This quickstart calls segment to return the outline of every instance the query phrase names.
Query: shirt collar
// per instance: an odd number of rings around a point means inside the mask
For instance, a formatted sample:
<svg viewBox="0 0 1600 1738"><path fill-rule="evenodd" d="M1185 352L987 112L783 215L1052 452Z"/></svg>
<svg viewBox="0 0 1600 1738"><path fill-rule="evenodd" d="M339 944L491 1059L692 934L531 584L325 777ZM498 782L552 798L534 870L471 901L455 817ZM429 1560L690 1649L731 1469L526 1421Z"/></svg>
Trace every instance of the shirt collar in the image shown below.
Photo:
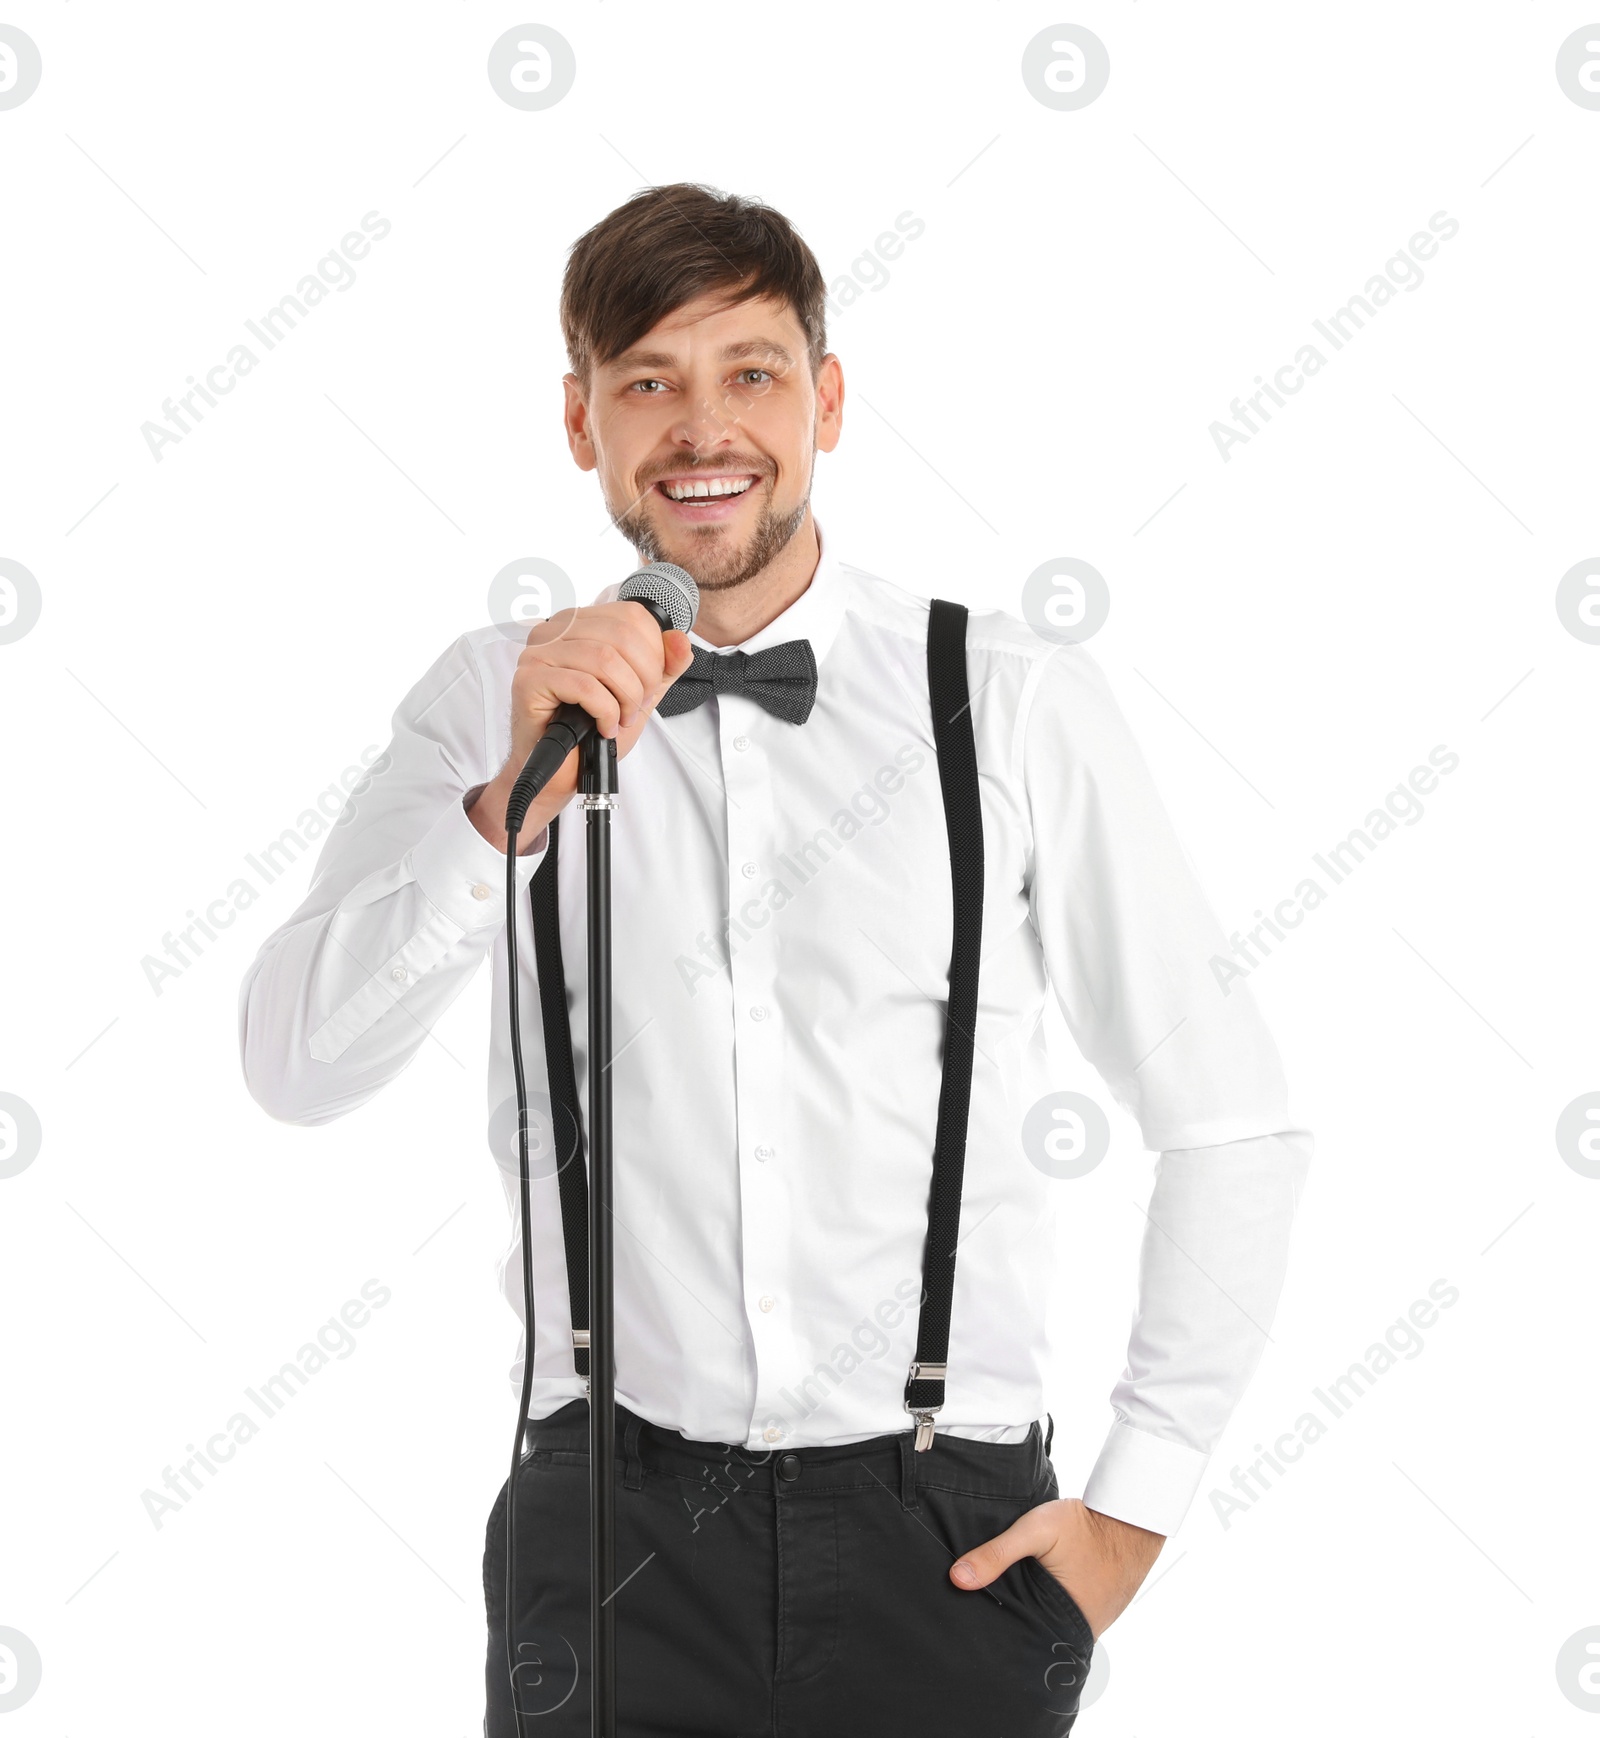
<svg viewBox="0 0 1600 1738"><path fill-rule="evenodd" d="M734 646L715 647L691 630L690 642L715 654L737 650L752 653L795 639L809 639L819 668L835 638L844 613L846 582L821 526L814 521L820 550L818 563L806 590L770 623Z"/></svg>

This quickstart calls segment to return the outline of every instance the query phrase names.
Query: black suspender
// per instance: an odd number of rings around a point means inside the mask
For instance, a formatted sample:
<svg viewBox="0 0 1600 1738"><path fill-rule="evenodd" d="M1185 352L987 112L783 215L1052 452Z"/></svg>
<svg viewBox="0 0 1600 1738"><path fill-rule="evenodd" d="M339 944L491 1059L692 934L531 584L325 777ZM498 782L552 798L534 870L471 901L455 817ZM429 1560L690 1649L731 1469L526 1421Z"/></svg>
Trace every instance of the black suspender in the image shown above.
<svg viewBox="0 0 1600 1738"><path fill-rule="evenodd" d="M559 1169L558 1184L568 1282L575 1371L587 1381L589 1373L589 1254L586 1156L579 1105L561 943L557 881L559 818L550 820L546 857L530 881L530 899L554 1141Z"/></svg>
<svg viewBox="0 0 1600 1738"><path fill-rule="evenodd" d="M966 608L937 598L931 603L927 652L930 700L952 870L953 933L943 1061L924 1256L923 1289L915 1356L905 1390L905 1406L916 1418L915 1448L923 1451L933 1444L933 1415L943 1404L960 1216L977 1009L983 902L984 856L979 782L966 669Z"/></svg>
<svg viewBox="0 0 1600 1738"><path fill-rule="evenodd" d="M927 662L934 735L951 860L953 919L951 966L916 1349L905 1389L905 1407L916 1419L915 1448L925 1451L934 1442L933 1414L943 1406L961 1204L977 1008L984 876L983 832L976 755L968 693L965 606L937 599L930 604ZM529 886L558 1174L576 1371L588 1381L588 1219L586 1164L561 949L557 888L558 822L552 819L546 857Z"/></svg>

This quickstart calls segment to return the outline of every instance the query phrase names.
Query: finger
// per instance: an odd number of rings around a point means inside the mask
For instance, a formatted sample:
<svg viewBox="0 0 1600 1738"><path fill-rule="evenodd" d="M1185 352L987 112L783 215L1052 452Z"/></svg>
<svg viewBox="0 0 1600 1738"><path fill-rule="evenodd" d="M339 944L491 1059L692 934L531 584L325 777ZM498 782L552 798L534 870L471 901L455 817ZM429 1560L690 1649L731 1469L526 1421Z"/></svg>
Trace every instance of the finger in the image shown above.
<svg viewBox="0 0 1600 1738"><path fill-rule="evenodd" d="M635 706L625 711L623 721L625 727L632 724L662 678L664 663L663 631L654 618L642 608L620 603L603 607L610 613L600 640L615 645L638 677L639 695Z"/></svg>
<svg viewBox="0 0 1600 1738"><path fill-rule="evenodd" d="M539 673L542 694L558 703L571 703L579 706L592 717L603 736L616 736L620 723L620 705L615 695L598 677L584 670L570 666L547 666Z"/></svg>
<svg viewBox="0 0 1600 1738"><path fill-rule="evenodd" d="M646 689L659 679L662 667L664 631L655 616L634 600L604 606L610 614L606 637L614 638L644 678Z"/></svg>
<svg viewBox="0 0 1600 1738"><path fill-rule="evenodd" d="M529 648L571 643L586 640L617 644L645 678L646 687L659 676L661 631L653 618L641 607L632 607L630 602L618 601L611 604L564 608L533 624L525 641Z"/></svg>
<svg viewBox="0 0 1600 1738"><path fill-rule="evenodd" d="M656 679L660 655L659 650L643 653L606 642L598 642L595 647L595 671L608 685L621 703L621 722L625 725L631 722Z"/></svg>
<svg viewBox="0 0 1600 1738"><path fill-rule="evenodd" d="M619 600L610 606L603 606L629 644L642 650L652 646L658 646L664 630L654 612L639 599Z"/></svg>
<svg viewBox="0 0 1600 1738"><path fill-rule="evenodd" d="M1027 1512L1000 1535L964 1553L951 1568L950 1576L957 1586L970 1589L985 1587L1013 1564L1025 1556L1042 1554L1055 1543L1055 1530L1041 1509L1036 1508Z"/></svg>
<svg viewBox="0 0 1600 1738"><path fill-rule="evenodd" d="M545 648L536 649L532 661L537 680L542 684L546 672L558 668L576 668L598 678L616 698L623 721L641 704L647 689L647 682L618 648L606 641L569 639L563 642L553 660L546 661Z"/></svg>

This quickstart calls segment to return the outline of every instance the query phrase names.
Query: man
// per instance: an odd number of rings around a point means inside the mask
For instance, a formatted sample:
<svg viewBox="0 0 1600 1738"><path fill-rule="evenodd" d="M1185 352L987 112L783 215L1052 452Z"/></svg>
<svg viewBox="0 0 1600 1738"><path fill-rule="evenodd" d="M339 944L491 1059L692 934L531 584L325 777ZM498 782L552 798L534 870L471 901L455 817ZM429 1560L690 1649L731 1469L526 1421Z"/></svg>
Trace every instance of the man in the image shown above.
<svg viewBox="0 0 1600 1738"><path fill-rule="evenodd" d="M402 1070L436 1018L492 953L496 1009L506 1007L503 822L509 788L558 704L582 705L622 757L614 868L619 1710L623 1732L727 1735L1062 1733L1071 1727L1094 1639L1121 1613L1184 1512L1257 1359L1275 1308L1310 1139L1289 1120L1277 1055L1244 988L1221 994L1207 964L1225 946L1097 664L997 610L965 626L965 676L979 779L981 842L953 829L930 706L929 600L846 565L809 510L815 458L842 437L843 370L824 344L824 281L809 248L776 211L694 185L644 191L575 244L562 288L567 440L641 560L676 561L699 582L694 633L664 632L615 592L535 624L522 646L490 627L459 638L401 703L383 768L329 839L307 901L264 946L241 993L241 1048L251 1092L276 1117L313 1124L351 1111ZM532 1216L535 1312L529 1448L516 1484L518 1699L546 1733L588 1731L586 1381L563 1239L561 1105L586 1103L583 829L556 821L576 789L574 754L518 834L521 907L555 914L537 953L518 929L529 1082L552 1091ZM1081 1498L1059 1499L1042 1422L1053 1185L1021 1125L1051 1085L1040 1033L1047 985L1077 1040L1160 1157L1127 1367L1113 1392L1114 1424ZM943 1404L908 1417L909 1377L934 1248L929 1199L952 979L953 861L982 842L982 946ZM486 1531L488 1734L515 1731L506 1667L502 1489ZM490 1136L510 1194L516 1183L508 1041L498 1019L490 1042ZM521 1314L519 1236L502 1277Z"/></svg>

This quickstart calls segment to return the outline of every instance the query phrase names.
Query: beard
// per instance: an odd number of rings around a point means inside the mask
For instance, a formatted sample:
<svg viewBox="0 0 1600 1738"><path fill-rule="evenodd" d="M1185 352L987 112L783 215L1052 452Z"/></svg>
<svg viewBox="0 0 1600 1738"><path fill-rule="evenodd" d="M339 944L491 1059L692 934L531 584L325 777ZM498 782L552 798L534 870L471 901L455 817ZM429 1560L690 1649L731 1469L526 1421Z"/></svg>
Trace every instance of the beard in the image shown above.
<svg viewBox="0 0 1600 1738"><path fill-rule="evenodd" d="M612 523L630 541L643 565L658 560L674 561L689 572L702 592L729 590L759 575L782 551L802 527L809 505L809 490L793 511L779 513L769 498L762 502L755 525L741 543L724 525L688 526L681 529L682 548L670 550L642 502L623 514L611 513ZM764 478L751 487L764 488Z"/></svg>

